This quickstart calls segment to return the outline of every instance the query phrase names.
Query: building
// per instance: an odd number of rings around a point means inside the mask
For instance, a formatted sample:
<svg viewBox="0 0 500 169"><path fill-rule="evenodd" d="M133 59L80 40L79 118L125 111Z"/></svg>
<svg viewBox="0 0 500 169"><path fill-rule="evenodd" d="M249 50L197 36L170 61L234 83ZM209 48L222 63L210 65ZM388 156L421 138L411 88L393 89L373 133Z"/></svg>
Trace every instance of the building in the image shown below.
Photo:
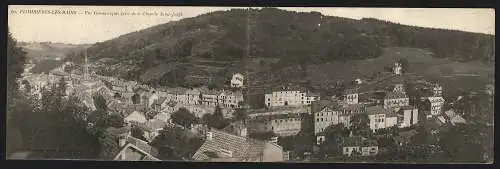
<svg viewBox="0 0 500 169"><path fill-rule="evenodd" d="M396 75L401 75L402 73L402 67L401 63L397 62L395 62L394 65L393 69L393 73Z"/></svg>
<svg viewBox="0 0 500 169"><path fill-rule="evenodd" d="M192 160L199 161L224 162L279 162L284 161L283 152L283 148L277 144L266 141L257 140L236 135L231 134L221 131L216 130L212 130L207 132L205 141L192 157Z"/></svg>
<svg viewBox="0 0 500 169"><path fill-rule="evenodd" d="M320 99L319 95L310 93L307 93L296 90L297 91L282 91L274 92L270 94L265 94L265 104L267 107L288 106L308 105L313 104L311 103Z"/></svg>
<svg viewBox="0 0 500 169"><path fill-rule="evenodd" d="M144 138L145 138L150 142L154 140L160 133L163 129L165 127L170 123L161 120L155 119L150 119L152 120L148 120L147 122L143 124L139 124L139 126L144 132Z"/></svg>
<svg viewBox="0 0 500 169"><path fill-rule="evenodd" d="M372 106L366 108L366 112L370 121L369 125L373 132L379 129L389 128L390 127L397 126L398 122L398 118L395 112L389 109L384 109L383 107L379 106Z"/></svg>
<svg viewBox="0 0 500 169"><path fill-rule="evenodd" d="M409 106L405 106L407 107L402 107L398 113L398 123L400 128L405 128L410 127L416 125L419 121L418 108Z"/></svg>
<svg viewBox="0 0 500 169"><path fill-rule="evenodd" d="M323 132L325 128L331 125L339 124L340 123L339 116L340 114L338 106L335 101L323 100L319 100L321 101L314 102L311 106L311 110L314 116L315 121L314 122L314 126L315 134L317 134Z"/></svg>
<svg viewBox="0 0 500 169"><path fill-rule="evenodd" d="M445 101L442 97L427 97L423 104L423 109L430 112L430 114L426 116L428 116L428 117L432 116L436 116L442 113L442 109Z"/></svg>
<svg viewBox="0 0 500 169"><path fill-rule="evenodd" d="M231 87L236 88L240 88L244 86L244 78L243 74L239 73L235 73L235 75L234 73L230 82Z"/></svg>
<svg viewBox="0 0 500 169"><path fill-rule="evenodd" d="M293 136L297 134L301 130L302 124L302 118L300 113L290 113L286 114L277 114L258 116L248 121L250 126L251 126L252 132L263 133L268 132L272 132L279 136Z"/></svg>
<svg viewBox="0 0 500 169"><path fill-rule="evenodd" d="M225 107L238 108L242 105L244 100L243 95L241 92L233 91L221 91L217 97L217 104L215 105L219 105Z"/></svg>
<svg viewBox="0 0 500 169"><path fill-rule="evenodd" d="M453 125L461 124L465 124L466 122L466 120L459 115L460 114L455 113L454 109L450 109L446 111L445 111L443 116L446 121L447 122Z"/></svg>
<svg viewBox="0 0 500 169"><path fill-rule="evenodd" d="M384 109L394 109L392 110L398 111L401 107L408 106L409 106L409 97L404 93L400 92L396 92L392 91L394 92L388 92L384 98L384 102L383 105Z"/></svg>
<svg viewBox="0 0 500 169"><path fill-rule="evenodd" d="M359 136L351 136L344 139L341 146L343 155L348 156L374 156L378 154L378 144L376 140L369 140L366 138Z"/></svg>
<svg viewBox="0 0 500 169"><path fill-rule="evenodd" d="M158 151L152 147L146 142L131 136L131 131L129 127L117 128L110 127L105 130L105 140L100 144L116 144L119 148L117 152L111 154L117 154L112 157L113 160L130 161L160 161L155 157L158 156Z"/></svg>
<svg viewBox="0 0 500 169"><path fill-rule="evenodd" d="M359 94L357 90L358 89L354 89L350 88L351 89L347 89L344 93L344 103L347 104L358 104L359 102Z"/></svg>
<svg viewBox="0 0 500 169"><path fill-rule="evenodd" d="M345 125L345 127L350 127L351 125L351 117L356 114L366 113L366 109L365 105L361 104L346 104L339 107L339 123Z"/></svg>
<svg viewBox="0 0 500 169"><path fill-rule="evenodd" d="M126 124L142 124L147 122L147 120L144 114L144 113L137 111L133 111L133 112L126 116L125 116L124 120Z"/></svg>
<svg viewBox="0 0 500 169"><path fill-rule="evenodd" d="M438 84L435 84L433 87L432 92L433 90L433 96L436 97L442 97L442 93L443 91L442 87Z"/></svg>

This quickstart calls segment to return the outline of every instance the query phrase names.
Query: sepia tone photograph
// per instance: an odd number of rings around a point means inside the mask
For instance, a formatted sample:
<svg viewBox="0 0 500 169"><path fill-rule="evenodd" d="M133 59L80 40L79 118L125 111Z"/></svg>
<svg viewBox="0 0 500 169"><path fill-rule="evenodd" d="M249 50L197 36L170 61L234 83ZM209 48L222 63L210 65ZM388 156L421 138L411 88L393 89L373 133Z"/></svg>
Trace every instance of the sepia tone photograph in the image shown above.
<svg viewBox="0 0 500 169"><path fill-rule="evenodd" d="M375 8L347 7L275 7L95 6L8 5L6 160L71 160L225 162L322 163L409 163L414 164L453 163L493 164L494 158L495 10L485 8Z"/></svg>

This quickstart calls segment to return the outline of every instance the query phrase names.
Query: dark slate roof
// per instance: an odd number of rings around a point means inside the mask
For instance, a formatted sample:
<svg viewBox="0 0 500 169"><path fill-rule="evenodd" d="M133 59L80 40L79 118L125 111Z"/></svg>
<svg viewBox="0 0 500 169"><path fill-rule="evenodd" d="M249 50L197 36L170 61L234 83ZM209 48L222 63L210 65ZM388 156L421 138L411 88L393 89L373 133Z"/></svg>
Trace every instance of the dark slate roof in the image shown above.
<svg viewBox="0 0 500 169"><path fill-rule="evenodd" d="M259 159L263 153L264 149L266 145L279 146L275 144L270 143L266 141L262 141L231 134L221 131L214 130L212 135L212 139L210 140L207 139L203 144L197 151L192 158L193 160L204 161L213 159L213 156L211 159L210 155L219 154L222 149L232 152L232 158L236 159L233 161L254 161Z"/></svg>

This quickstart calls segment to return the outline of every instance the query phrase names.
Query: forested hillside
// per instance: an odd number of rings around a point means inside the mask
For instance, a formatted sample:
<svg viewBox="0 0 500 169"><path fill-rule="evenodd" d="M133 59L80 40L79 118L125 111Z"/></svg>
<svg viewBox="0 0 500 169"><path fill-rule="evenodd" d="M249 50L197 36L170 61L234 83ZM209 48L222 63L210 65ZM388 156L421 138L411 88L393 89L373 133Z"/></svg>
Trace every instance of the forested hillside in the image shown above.
<svg viewBox="0 0 500 169"><path fill-rule="evenodd" d="M329 16L323 16L318 12L304 13L286 11L273 8L264 8L259 10L255 9L248 10L238 9L227 11L220 11L159 25L146 29L131 33L91 46L88 50L88 57L93 62L98 62L98 74L117 75L131 80L150 79L148 83L157 83L164 78L176 77L175 83L185 83L186 79L198 79L206 82L212 75L229 70L232 65L241 65L240 61L246 54L247 43L250 49L247 53L254 58L267 58L278 59L277 63L272 63L272 68L279 69L287 66L300 65L312 65L335 61L363 60L379 57L384 49L388 47L405 47L427 49L433 53L433 57L462 62L479 61L485 63L494 63L494 36L490 35L448 30L424 28L402 25L374 19L364 19L358 20ZM82 58L83 52L70 54L70 58L76 61ZM174 70L170 64L168 68L162 69L164 63L180 63ZM154 77L143 77L144 74L154 74ZM182 73L190 75L183 79L178 78L184 77Z"/></svg>

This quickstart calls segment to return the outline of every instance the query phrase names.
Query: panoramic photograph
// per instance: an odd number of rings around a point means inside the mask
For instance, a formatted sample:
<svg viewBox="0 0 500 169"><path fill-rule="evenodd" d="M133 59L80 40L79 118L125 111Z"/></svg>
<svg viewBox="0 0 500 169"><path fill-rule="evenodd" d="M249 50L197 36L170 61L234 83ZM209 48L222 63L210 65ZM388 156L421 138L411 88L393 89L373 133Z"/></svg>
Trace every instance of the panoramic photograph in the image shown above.
<svg viewBox="0 0 500 169"><path fill-rule="evenodd" d="M395 8L293 7L84 6L8 5L6 156L7 160L83 160L130 161L243 162L308 163L470 163L492 164L494 160L495 9L477 8Z"/></svg>

